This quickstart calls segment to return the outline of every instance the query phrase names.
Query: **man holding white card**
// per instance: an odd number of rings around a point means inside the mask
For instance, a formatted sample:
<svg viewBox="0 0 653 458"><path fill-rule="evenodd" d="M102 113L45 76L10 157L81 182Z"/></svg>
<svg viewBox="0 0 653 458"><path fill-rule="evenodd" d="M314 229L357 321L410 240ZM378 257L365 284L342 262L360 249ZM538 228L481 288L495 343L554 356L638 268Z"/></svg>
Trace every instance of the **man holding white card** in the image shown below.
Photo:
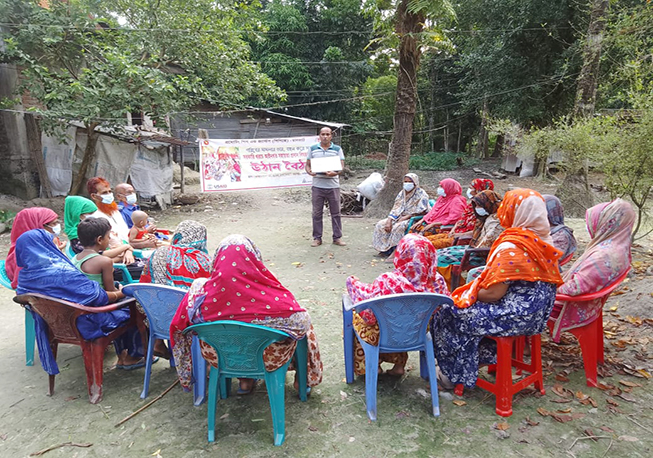
<svg viewBox="0 0 653 458"><path fill-rule="evenodd" d="M320 143L315 144L310 147L307 156L305 168L306 172L313 177L312 186L312 208L313 238L312 247L316 247L322 244L323 222L323 216L324 202L328 201L332 222L333 244L340 246L346 245L341 239L342 233L339 176L344 166L344 154L341 147L332 143L332 130L328 127L322 127L319 134Z"/></svg>

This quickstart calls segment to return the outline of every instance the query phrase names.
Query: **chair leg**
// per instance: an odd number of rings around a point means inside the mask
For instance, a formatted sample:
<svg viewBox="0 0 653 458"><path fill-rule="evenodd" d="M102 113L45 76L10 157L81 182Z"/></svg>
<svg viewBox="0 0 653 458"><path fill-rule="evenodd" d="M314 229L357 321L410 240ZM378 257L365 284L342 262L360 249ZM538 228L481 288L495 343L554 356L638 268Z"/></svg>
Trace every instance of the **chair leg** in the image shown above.
<svg viewBox="0 0 653 458"><path fill-rule="evenodd" d="M218 396L219 394L219 399L226 399L229 397L231 386L231 378L224 377L220 377L219 382L219 389Z"/></svg>
<svg viewBox="0 0 653 458"><path fill-rule="evenodd" d="M295 365L297 374L299 389L299 396L301 401L306 402L307 400L307 373L308 345L307 338L305 337L298 341L295 354L296 358Z"/></svg>
<svg viewBox="0 0 653 458"><path fill-rule="evenodd" d="M149 386L151 375L152 364L153 350L155 339L154 335L151 331L149 335L147 350L146 353L146 362L144 379L143 388L140 398L143 399L147 398L149 390Z"/></svg>
<svg viewBox="0 0 653 458"><path fill-rule="evenodd" d="M52 396L54 394L55 380L56 375L49 375L49 379L48 396ZM51 342L50 344L52 351L54 361L56 361L58 348L58 343L54 342Z"/></svg>
<svg viewBox="0 0 653 458"><path fill-rule="evenodd" d="M204 402L206 394L206 383L207 379L206 368L206 362L202 356L199 343L199 340L197 336L193 336L191 348L193 378L194 380L193 388L194 402L194 406L199 406Z"/></svg>
<svg viewBox="0 0 653 458"><path fill-rule="evenodd" d="M603 321L602 310L601 313L597 319L597 354L597 363L604 365L604 338Z"/></svg>
<svg viewBox="0 0 653 458"><path fill-rule="evenodd" d="M541 334L531 336L531 373L537 373L538 375L534 383L537 390L539 390L542 395L546 394L544 387L543 381L543 377L541 357Z"/></svg>
<svg viewBox="0 0 653 458"><path fill-rule="evenodd" d="M365 368L366 372L365 377L366 386L365 386L367 410L368 418L372 421L376 421L377 417L377 385L378 377L379 355L379 348L368 344L359 339L364 351L365 357Z"/></svg>
<svg viewBox="0 0 653 458"><path fill-rule="evenodd" d="M355 378L354 369L354 341L353 316L353 311L345 311L343 307L343 335L344 355L346 378L346 383L349 384L353 383Z"/></svg>
<svg viewBox="0 0 653 458"><path fill-rule="evenodd" d="M437 417L440 415L439 402L439 396L437 384L437 371L435 364L434 352L430 334L427 336L426 349L425 347L426 360L429 376L429 381L431 390L432 406L432 411L434 416Z"/></svg>
<svg viewBox="0 0 653 458"><path fill-rule="evenodd" d="M420 351L420 377L425 380L428 381L430 377L428 365L427 360L425 354L424 350Z"/></svg>
<svg viewBox="0 0 653 458"><path fill-rule="evenodd" d="M285 439L285 378L287 371L288 363L273 372L265 372L265 381L269 399L273 423L274 441L274 445L278 446L282 445Z"/></svg>
<svg viewBox="0 0 653 458"><path fill-rule="evenodd" d="M598 329L597 321L599 318L586 326L570 330L571 332L578 339L581 349L586 378L586 385L592 387L597 387L597 343L598 339L597 335Z"/></svg>
<svg viewBox="0 0 653 458"><path fill-rule="evenodd" d="M103 369L103 362L105 350L107 345L104 339L97 339L94 341L82 341L82 350L87 380L89 399L91 404L98 404L102 399Z"/></svg>
<svg viewBox="0 0 653 458"><path fill-rule="evenodd" d="M26 362L26 366L33 366L34 362L35 334L35 323L32 314L29 310L25 309L25 344Z"/></svg>
<svg viewBox="0 0 653 458"><path fill-rule="evenodd" d="M512 356L513 338L497 338L497 363L496 368L495 395L496 399L495 410L497 414L502 416L507 417L512 415L512 367L511 360Z"/></svg>
<svg viewBox="0 0 653 458"><path fill-rule="evenodd" d="M208 434L208 442L214 442L215 438L215 422L218 394L218 383L219 373L217 369L211 366L209 378L209 386L207 408Z"/></svg>

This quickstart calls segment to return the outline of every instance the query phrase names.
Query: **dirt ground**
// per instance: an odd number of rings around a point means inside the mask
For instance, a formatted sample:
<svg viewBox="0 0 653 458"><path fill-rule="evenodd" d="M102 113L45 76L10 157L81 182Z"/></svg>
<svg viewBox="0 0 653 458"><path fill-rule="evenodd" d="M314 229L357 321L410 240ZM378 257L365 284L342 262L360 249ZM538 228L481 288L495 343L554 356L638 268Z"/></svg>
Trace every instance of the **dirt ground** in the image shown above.
<svg viewBox="0 0 653 458"><path fill-rule="evenodd" d="M611 297L605 308L607 364L603 367L602 389L586 387L578 345L571 339L561 345L543 344L546 396L527 390L515 396L512 417L504 419L494 413L494 397L479 389L469 390L460 398L447 391L440 393L441 417L430 416L429 384L419 377L418 354L410 354L408 374L400 378L380 376L378 394L378 422L369 422L365 413L364 380L358 379L353 385L345 385L342 344L341 298L346 277L353 274L368 282L390 268L371 247L371 232L375 221L367 218L343 218L345 248L328 244L311 249L310 188L296 189L203 195L200 203L190 206L176 206L164 212L153 212L159 226L172 229L183 219L197 219L209 228L209 250L213 250L224 236L234 233L246 234L258 244L267 265L312 315L324 363L324 380L305 403L300 402L288 376L286 394L286 442L281 448L272 446L272 426L265 387L260 383L253 396L233 397L218 403L215 444L207 443L206 406L193 407L192 396L177 387L147 409L117 428L115 424L160 394L175 381L175 371L163 360L154 365L148 400L140 400L143 370L127 372L114 369L115 355L110 348L105 357L104 399L100 405L89 405L80 348L61 345L58 358L61 372L57 377L54 397L47 397L47 376L36 360L34 367L25 367L23 309L12 302L13 292L0 290L1 361L0 368L0 457L26 456L63 443L92 444L87 447L66 446L43 453L47 457L180 457L225 456L252 457L338 456L497 457L573 456L580 457L650 457L653 443L653 386L648 378L653 368L651 349L653 318L653 244L650 237L633 248L634 270L621 292ZM513 187L532 187L544 193L554 193L556 183L511 177L494 181L501 192ZM464 183L477 176L471 171L457 172L419 172L423 186L432 191L442 177L451 176ZM570 219L581 248L590 240L582 220ZM360 172L341 186L350 190L370 173ZM7 253L9 234L0 235L0 252ZM0 209L12 202L9 198L0 198ZM63 201L48 202L60 212ZM325 223L325 241L330 240L330 226Z"/></svg>

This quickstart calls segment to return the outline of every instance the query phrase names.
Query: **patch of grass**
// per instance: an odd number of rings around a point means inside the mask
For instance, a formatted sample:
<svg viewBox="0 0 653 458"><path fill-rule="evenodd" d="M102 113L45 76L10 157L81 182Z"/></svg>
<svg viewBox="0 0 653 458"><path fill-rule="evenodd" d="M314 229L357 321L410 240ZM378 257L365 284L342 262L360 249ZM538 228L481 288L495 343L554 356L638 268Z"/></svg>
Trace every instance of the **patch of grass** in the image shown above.
<svg viewBox="0 0 653 458"><path fill-rule="evenodd" d="M464 153L442 152L431 152L431 153L411 155L409 165L410 170L419 170L442 171L454 170L460 167L458 163L459 158L463 161L466 168L477 164L479 160ZM385 169L385 160L366 159L364 156L352 156L347 159L347 165L354 169Z"/></svg>
<svg viewBox="0 0 653 458"><path fill-rule="evenodd" d="M0 210L0 223L5 223L7 227L7 230L10 230L12 226L13 220L16 215L16 212L11 211L7 210Z"/></svg>

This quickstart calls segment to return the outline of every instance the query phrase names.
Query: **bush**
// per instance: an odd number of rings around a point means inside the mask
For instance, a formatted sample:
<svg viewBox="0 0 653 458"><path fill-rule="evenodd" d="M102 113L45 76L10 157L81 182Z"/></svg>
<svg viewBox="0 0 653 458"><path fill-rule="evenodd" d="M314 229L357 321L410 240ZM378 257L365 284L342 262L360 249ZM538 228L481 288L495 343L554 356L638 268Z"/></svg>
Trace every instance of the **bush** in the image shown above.
<svg viewBox="0 0 653 458"><path fill-rule="evenodd" d="M465 167L476 165L480 161L463 153L442 152L413 155L410 158L409 166L410 170L448 171L459 168L458 162L459 158L463 161ZM367 159L363 156L354 156L347 158L347 165L353 169L375 169L380 170L385 169L386 161L382 160Z"/></svg>

